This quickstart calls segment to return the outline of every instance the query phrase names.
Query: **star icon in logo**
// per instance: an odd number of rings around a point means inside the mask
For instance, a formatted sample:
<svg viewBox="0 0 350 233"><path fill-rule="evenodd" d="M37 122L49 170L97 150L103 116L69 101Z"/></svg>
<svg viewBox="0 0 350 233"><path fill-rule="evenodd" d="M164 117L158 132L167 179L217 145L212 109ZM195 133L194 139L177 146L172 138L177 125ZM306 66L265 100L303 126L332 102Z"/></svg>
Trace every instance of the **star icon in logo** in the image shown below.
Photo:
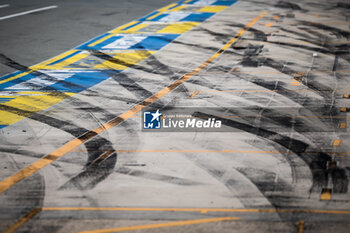
<svg viewBox="0 0 350 233"><path fill-rule="evenodd" d="M157 113L152 113L151 115L153 116L151 122L152 122L162 115L163 114L159 113L159 109L155 112Z"/></svg>

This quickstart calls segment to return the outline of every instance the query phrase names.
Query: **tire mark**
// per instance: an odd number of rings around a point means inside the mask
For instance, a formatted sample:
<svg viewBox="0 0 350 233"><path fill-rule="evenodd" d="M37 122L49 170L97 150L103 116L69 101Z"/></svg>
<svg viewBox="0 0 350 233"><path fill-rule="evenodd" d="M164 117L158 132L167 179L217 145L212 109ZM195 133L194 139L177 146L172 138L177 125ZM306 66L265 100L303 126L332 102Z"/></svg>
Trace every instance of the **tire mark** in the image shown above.
<svg viewBox="0 0 350 233"><path fill-rule="evenodd" d="M292 151L305 161L307 165L308 164L313 175L313 184L311 188L310 187L310 192L320 192L322 188L327 185L328 177L327 163L332 160L331 156L321 151L317 152L319 153L311 154L303 153L307 151L307 150L318 151L316 148L314 148L305 142L285 136L280 134L260 127L256 127L248 124L235 121L217 116L212 115L204 113L198 112L193 115L193 116L204 119L213 118L221 120L223 124L233 128L239 129L274 142L282 146L288 150ZM337 175L342 176L343 182L341 188L337 189L342 191L347 192L349 180L345 173L337 172ZM344 168L338 168L342 170Z"/></svg>

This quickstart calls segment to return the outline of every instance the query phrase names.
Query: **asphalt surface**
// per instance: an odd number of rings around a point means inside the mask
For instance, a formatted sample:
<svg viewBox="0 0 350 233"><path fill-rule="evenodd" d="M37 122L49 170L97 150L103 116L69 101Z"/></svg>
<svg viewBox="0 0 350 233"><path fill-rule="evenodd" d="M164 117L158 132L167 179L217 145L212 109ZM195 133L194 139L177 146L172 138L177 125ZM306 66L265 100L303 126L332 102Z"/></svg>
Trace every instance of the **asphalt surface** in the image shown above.
<svg viewBox="0 0 350 233"><path fill-rule="evenodd" d="M143 1L116 1L112 0L94 1L46 1L32 0L28 1L12 0L10 1L0 1L0 5L10 4L9 7L0 8L0 17L49 6L58 6L56 9L48 10L3 20L0 20L0 31L1 55L7 57L24 66L30 66L51 58L87 41L116 27L142 17L151 12L174 2L169 0ZM16 70L16 68L11 67L0 64L0 75L4 75L8 73Z"/></svg>
<svg viewBox="0 0 350 233"><path fill-rule="evenodd" d="M296 232L348 232L350 225L349 182L350 172L348 120L350 105L349 62L350 4L344 1L233 1L188 1L151 13L173 1L37 1L0 1L0 102L0 230L4 232ZM158 109L164 114L183 107L196 112L198 118L210 117L221 121L225 132L170 132L141 130L143 107ZM9 18L2 17L49 6L58 6L47 10Z"/></svg>

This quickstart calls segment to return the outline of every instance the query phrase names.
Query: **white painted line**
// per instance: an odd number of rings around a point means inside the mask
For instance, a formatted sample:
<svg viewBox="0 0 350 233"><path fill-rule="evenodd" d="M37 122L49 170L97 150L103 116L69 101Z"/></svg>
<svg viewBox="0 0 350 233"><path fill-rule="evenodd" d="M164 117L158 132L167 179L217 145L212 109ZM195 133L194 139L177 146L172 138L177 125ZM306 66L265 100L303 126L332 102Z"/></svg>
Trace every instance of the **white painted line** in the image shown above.
<svg viewBox="0 0 350 233"><path fill-rule="evenodd" d="M0 8L3 8L11 6L8 4L3 4L5 5L0 5Z"/></svg>
<svg viewBox="0 0 350 233"><path fill-rule="evenodd" d="M50 6L36 9L23 12L10 15L2 17L0 17L0 20L2 20L15 17L24 15L29 14L36 12L43 11L56 8L59 6L54 5L52 6Z"/></svg>

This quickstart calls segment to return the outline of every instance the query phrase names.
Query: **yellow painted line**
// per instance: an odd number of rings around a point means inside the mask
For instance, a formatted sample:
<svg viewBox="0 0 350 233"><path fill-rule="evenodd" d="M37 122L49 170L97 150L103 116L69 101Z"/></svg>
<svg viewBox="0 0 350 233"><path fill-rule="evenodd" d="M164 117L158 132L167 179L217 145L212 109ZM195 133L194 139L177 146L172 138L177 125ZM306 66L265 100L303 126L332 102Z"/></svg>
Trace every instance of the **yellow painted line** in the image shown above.
<svg viewBox="0 0 350 233"><path fill-rule="evenodd" d="M132 117L139 112L145 107L154 102L158 100L182 84L192 77L198 74L201 70L205 68L235 42L238 38L244 34L244 32L254 25L257 21L261 19L268 12L264 12L255 18L239 31L237 35L226 44L217 52L211 57L198 67L189 73L186 74L171 84L135 106L134 107L103 125L91 131L85 133L79 137L74 139L47 155L28 166L19 171L15 174L11 176L0 181L0 194L4 192L10 188L17 183L30 176L59 158L81 145L86 141L91 139L97 135L108 130L113 127L118 126L119 124Z"/></svg>
<svg viewBox="0 0 350 233"><path fill-rule="evenodd" d="M198 12L203 12L216 13L221 11L227 8L227 6L205 6L198 10Z"/></svg>
<svg viewBox="0 0 350 233"><path fill-rule="evenodd" d="M333 141L332 145L335 146L340 146L341 142L341 140L339 139L337 139Z"/></svg>
<svg viewBox="0 0 350 233"><path fill-rule="evenodd" d="M45 211L133 211L140 212L138 211L145 212L149 211L152 212L203 212L208 213L212 212L233 213L303 213L324 214L337 214L350 215L350 210L333 210L311 209L235 209L213 208L152 208L144 207L140 208L136 207L43 207L42 210Z"/></svg>
<svg viewBox="0 0 350 233"><path fill-rule="evenodd" d="M332 190L328 188L324 188L321 193L320 198L320 200L328 201L331 200L332 194Z"/></svg>
<svg viewBox="0 0 350 233"><path fill-rule="evenodd" d="M339 125L339 128L344 129L347 127L347 123L343 122L342 121Z"/></svg>
<svg viewBox="0 0 350 233"><path fill-rule="evenodd" d="M150 20L164 13L161 11L147 18L147 20Z"/></svg>
<svg viewBox="0 0 350 233"><path fill-rule="evenodd" d="M108 34L110 35L105 35L107 36L103 37L96 41L88 45L88 47L92 47L110 38L114 36L114 34Z"/></svg>
<svg viewBox="0 0 350 233"><path fill-rule="evenodd" d="M114 228L95 230L77 232L80 233L103 233L116 232L127 231L140 230L149 229L162 228L180 226L191 225L209 223L227 221L238 220L241 218L233 217L224 217L220 218L201 219L184 221L168 222L170 223L152 224L144 225L125 227Z"/></svg>
<svg viewBox="0 0 350 233"><path fill-rule="evenodd" d="M246 89L239 89L235 90L201 90L198 92L289 92L293 91L298 92L312 92L314 91L310 89L294 90L265 90L267 89L262 90ZM338 92L344 91L348 91L349 90L344 90L338 89L340 90L334 90Z"/></svg>
<svg viewBox="0 0 350 233"><path fill-rule="evenodd" d="M108 157L116 151L111 150L113 151L104 151L104 153L102 154L92 162L92 164L99 163L106 159Z"/></svg>
<svg viewBox="0 0 350 233"><path fill-rule="evenodd" d="M78 51L79 50L73 49L70 50L65 52L55 57L49 59L45 61L31 67L29 68L36 70L38 70L42 68L43 67L45 67L50 64L55 62L68 56Z"/></svg>
<svg viewBox="0 0 350 233"><path fill-rule="evenodd" d="M304 226L305 222L302 220L300 221L299 222L298 229L298 233L303 233L304 231Z"/></svg>
<svg viewBox="0 0 350 233"><path fill-rule="evenodd" d="M171 24L164 28L156 32L159 33L177 34L182 34L190 30L194 27L198 25L199 25L199 23L193 22L186 22L182 23L183 22L179 23L175 23Z"/></svg>
<svg viewBox="0 0 350 233"><path fill-rule="evenodd" d="M301 82L293 78L293 79L290 84L290 85L295 86L300 86L301 84Z"/></svg>
<svg viewBox="0 0 350 233"><path fill-rule="evenodd" d="M188 97L191 98L192 98L199 94L199 91L195 91Z"/></svg>
<svg viewBox="0 0 350 233"><path fill-rule="evenodd" d="M40 213L42 209L40 208L35 208L16 222L16 223L11 226L6 230L2 233L12 233L14 232L24 224L27 222L39 213Z"/></svg>
<svg viewBox="0 0 350 233"><path fill-rule="evenodd" d="M266 22L265 27L268 28L274 25L274 23L267 23Z"/></svg>
<svg viewBox="0 0 350 233"><path fill-rule="evenodd" d="M11 81L18 78L22 77L28 74L33 72L34 71L36 70L29 70L29 71L21 73L16 75L0 81L0 84Z"/></svg>
<svg viewBox="0 0 350 233"><path fill-rule="evenodd" d="M174 4L171 4L162 8L161 8L156 11L164 11L162 12L169 10L169 8L171 8L179 4L175 3L172 3Z"/></svg>
<svg viewBox="0 0 350 233"><path fill-rule="evenodd" d="M19 78L36 71L46 66L46 65L54 62L77 51L78 50L70 50L68 51L63 53L59 55L44 62L42 62L36 65L29 67L29 71L24 72L8 78L0 81L0 84L8 82Z"/></svg>
<svg viewBox="0 0 350 233"><path fill-rule="evenodd" d="M58 94L54 92L31 92L34 94L20 95L15 96L16 98L8 102L2 104L2 106L0 109L0 124L7 125L12 124L32 115L37 112L44 110L51 106L60 102L64 99L68 97L72 96L77 93L70 93L66 92ZM25 112L23 114L15 112L7 111L6 107L16 108Z"/></svg>
<svg viewBox="0 0 350 233"><path fill-rule="evenodd" d="M94 66L93 68L96 69L107 69L124 70L131 66L132 66L144 60L156 52L154 51L146 51L143 50L139 51L132 51L117 53L113 57L113 59L110 59L103 62ZM112 60L114 59L119 61L121 62L116 62Z"/></svg>

